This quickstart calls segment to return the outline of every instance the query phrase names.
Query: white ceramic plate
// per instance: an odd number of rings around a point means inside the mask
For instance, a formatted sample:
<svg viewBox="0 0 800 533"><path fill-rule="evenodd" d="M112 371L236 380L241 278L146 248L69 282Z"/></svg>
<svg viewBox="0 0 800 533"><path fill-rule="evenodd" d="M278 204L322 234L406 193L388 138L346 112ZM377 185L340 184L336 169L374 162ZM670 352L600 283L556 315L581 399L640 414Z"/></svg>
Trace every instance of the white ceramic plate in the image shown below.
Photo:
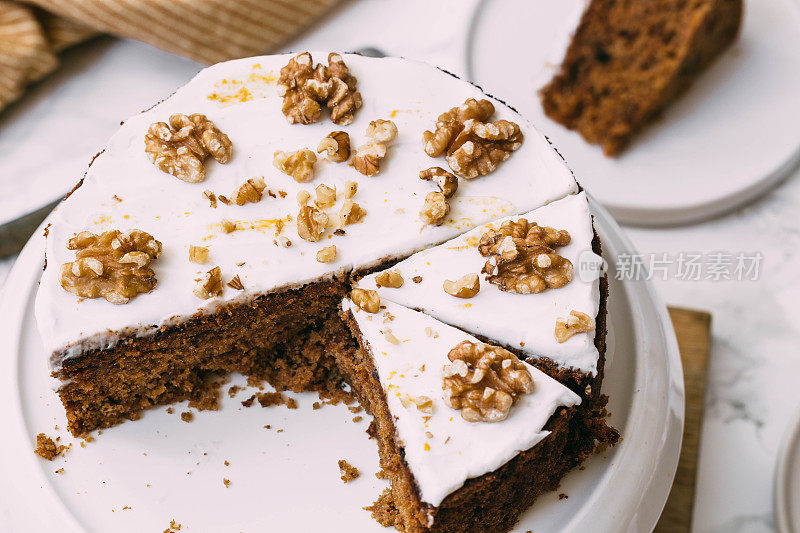
<svg viewBox="0 0 800 533"><path fill-rule="evenodd" d="M778 533L800 533L800 408L786 429L779 452L776 466L774 490L775 505L774 509L776 526Z"/></svg>
<svg viewBox="0 0 800 533"><path fill-rule="evenodd" d="M800 158L800 34L800 9L796 0L758 0L745 2L743 30L738 41L704 72L685 95L670 107L659 121L645 130L623 154L616 158L606 158L599 147L585 143L580 136L545 118L536 91L552 77L560 60L558 50L563 50L585 0L485 0L475 19L470 60L470 79L501 99L506 98L553 140L582 182L619 222L640 225L666 225L687 223L727 212L767 191L794 168Z"/></svg>
<svg viewBox="0 0 800 533"><path fill-rule="evenodd" d="M352 423L353 414L341 405L312 410L315 394L298 394L299 409L243 407L238 403L253 391L242 392L233 400L224 393L220 411L196 413L191 424L179 420L185 406L176 404L172 415L164 407L148 411L142 419L105 430L95 441L83 447L65 431L65 415L52 386L33 316L33 302L42 264L43 237L38 231L19 257L0 299L0 460L0 531L163 531L173 518L189 531L381 531L362 508L372 502L386 485L372 474L378 471L377 446L364 434L368 420ZM653 528L669 493L680 452L684 406L682 370L676 340L665 308L647 282L611 282L609 344L604 391L610 395L611 422L622 432L623 440L611 451L588 459L585 470L569 473L559 490L541 497L519 522L518 530L548 531L643 532ZM634 249L607 214L594 203L598 228L607 260ZM61 437L60 444L73 444L65 456L48 463L31 452L38 432ZM337 461L342 457L361 470L363 476L346 486L340 482ZM566 493L570 498L559 501L557 493ZM223 478L231 480L229 489L223 485Z"/></svg>

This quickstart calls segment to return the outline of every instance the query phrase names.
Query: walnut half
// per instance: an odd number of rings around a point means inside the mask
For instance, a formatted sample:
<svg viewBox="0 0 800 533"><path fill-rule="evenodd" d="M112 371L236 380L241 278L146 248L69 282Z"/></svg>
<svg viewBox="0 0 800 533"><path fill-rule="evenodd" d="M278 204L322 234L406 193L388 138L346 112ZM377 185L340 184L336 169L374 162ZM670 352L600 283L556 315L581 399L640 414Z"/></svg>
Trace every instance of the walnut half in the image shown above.
<svg viewBox="0 0 800 533"><path fill-rule="evenodd" d="M326 152L327 159L333 162L345 162L350 156L350 138L348 133L343 131L334 131L326 136L319 144L317 149L317 153Z"/></svg>
<svg viewBox="0 0 800 533"><path fill-rule="evenodd" d="M109 303L120 304L126 303L138 294L150 292L155 288L157 282L154 271L150 267L151 262L161 255L162 244L145 231L135 230L123 233L116 229L97 235L85 230L68 241L67 248L76 251L76 261L65 263L61 266L61 286L67 291L85 298L105 298Z"/></svg>
<svg viewBox="0 0 800 533"><path fill-rule="evenodd" d="M489 282L498 286L501 290L524 294L539 293L548 289L556 289L564 286L572 280L573 266L570 261L556 253L556 248L568 245L572 239L567 231L541 226L535 223L530 223L525 219L504 222L499 229L491 229L483 234L478 244L478 250L481 255L488 258L482 270L486 274Z"/></svg>
<svg viewBox="0 0 800 533"><path fill-rule="evenodd" d="M533 379L528 369L514 354L502 348L479 342L463 341L450 350L447 358L452 362L443 368L443 379L444 401L452 408L461 411L461 417L470 422L498 422L507 418L510 409L520 395L532 392L534 387Z"/></svg>
<svg viewBox="0 0 800 533"><path fill-rule="evenodd" d="M232 144L228 136L221 132L205 115L199 114L184 115L176 113L169 118L169 123L159 122L151 124L145 137L145 152L151 160L160 170L187 182L196 183L205 180L204 160L210 155L221 164L228 163L232 154Z"/></svg>

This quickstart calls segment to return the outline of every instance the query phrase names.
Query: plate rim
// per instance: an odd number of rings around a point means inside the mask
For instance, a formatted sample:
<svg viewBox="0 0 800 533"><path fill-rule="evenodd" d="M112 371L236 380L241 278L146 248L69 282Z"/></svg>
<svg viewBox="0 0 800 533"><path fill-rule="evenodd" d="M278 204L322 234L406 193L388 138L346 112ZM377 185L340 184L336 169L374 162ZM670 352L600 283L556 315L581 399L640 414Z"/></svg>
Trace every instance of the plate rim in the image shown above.
<svg viewBox="0 0 800 533"><path fill-rule="evenodd" d="M636 281L632 291L626 286L627 298L633 314L637 312L637 293L658 321L659 331L651 336L663 341L667 377L663 412L665 421L662 431L647 459L637 466L646 466L650 470L639 474L639 486L642 497L619 508L628 515L615 517L615 530L635 532L653 529L658 521L672 486L682 443L684 404L683 373L675 334L665 305L661 301L650 281ZM5 391L12 390L12 402L0 411L0 423L10 422L13 426L9 438L17 441L8 448L17 447L22 453L27 471L35 470L35 484L39 485L40 493L58 504L49 506L48 513L57 515L61 527L68 531L84 531L73 511L66 506L44 474L44 466L26 446L32 434L27 427L23 416L16 416L21 409L18 374L19 370L19 355L13 351L22 343L22 333L30 300L35 294L35 286L43 260L44 240L43 230L50 221L49 215L26 245L12 269L0 294L0 310L7 320L0 324L0 354L3 347L10 349L7 357L0 358L0 366L11 365L11 372L0 373L0 383ZM635 250L631 242L602 206L589 195L591 207L598 225L608 233L609 248L620 247L627 251ZM590 512L598 495L595 489L566 526L567 531L580 531L596 519ZM604 478L619 470L610 463L603 471ZM642 352L641 338L634 341L637 354ZM9 460L12 454L0 454L0 464ZM636 413L631 409L625 426L631 423ZM4 525L4 509L0 505L0 526ZM643 400L639 400L639 418L642 418ZM621 464L625 464L626 457L614 456ZM9 489L0 482L0 494ZM636 454L637 450L626 448L628 454ZM524 514L519 524L524 528ZM635 440L629 435L628 442Z"/></svg>
<svg viewBox="0 0 800 533"><path fill-rule="evenodd" d="M800 460L800 405L798 405L783 434L778 452L773 483L773 510L775 517L776 528L779 533L797 533L798 529L792 524L790 510L791 503L790 484L790 474L789 465Z"/></svg>

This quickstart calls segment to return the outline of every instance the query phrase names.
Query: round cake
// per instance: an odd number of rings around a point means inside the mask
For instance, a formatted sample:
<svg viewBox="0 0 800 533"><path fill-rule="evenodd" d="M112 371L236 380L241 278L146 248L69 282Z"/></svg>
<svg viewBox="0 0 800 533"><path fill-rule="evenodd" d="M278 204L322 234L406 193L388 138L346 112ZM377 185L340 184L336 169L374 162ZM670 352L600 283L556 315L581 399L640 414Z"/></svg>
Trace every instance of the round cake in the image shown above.
<svg viewBox="0 0 800 533"><path fill-rule="evenodd" d="M217 387L210 377L237 371L279 389L336 394L349 387L375 420L374 431L391 488L372 509L381 522L411 531L507 531L540 493L552 489L597 446L616 443L617 432L606 425L601 386L605 354L605 278L580 274L582 265L601 262L587 198L550 142L513 110L470 84L428 65L402 59L308 52L229 61L207 68L166 100L126 121L91 164L79 186L55 209L47 229L46 265L35 302L38 327L72 434L80 435L138 417L147 408L188 399L204 409L216 406Z"/></svg>

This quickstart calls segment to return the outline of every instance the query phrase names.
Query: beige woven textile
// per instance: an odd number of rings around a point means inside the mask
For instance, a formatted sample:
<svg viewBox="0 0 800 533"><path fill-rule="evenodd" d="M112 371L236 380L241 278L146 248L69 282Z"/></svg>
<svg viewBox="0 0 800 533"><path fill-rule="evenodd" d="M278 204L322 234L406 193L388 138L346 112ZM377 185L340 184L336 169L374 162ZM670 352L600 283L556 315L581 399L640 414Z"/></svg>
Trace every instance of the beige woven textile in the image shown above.
<svg viewBox="0 0 800 533"><path fill-rule="evenodd" d="M57 52L99 33L105 33L141 40L162 49L208 64L234 58L250 56L270 51L301 31L342 0L31 0L20 2L0 0L0 110L22 95L27 85L43 77L58 66Z"/></svg>

